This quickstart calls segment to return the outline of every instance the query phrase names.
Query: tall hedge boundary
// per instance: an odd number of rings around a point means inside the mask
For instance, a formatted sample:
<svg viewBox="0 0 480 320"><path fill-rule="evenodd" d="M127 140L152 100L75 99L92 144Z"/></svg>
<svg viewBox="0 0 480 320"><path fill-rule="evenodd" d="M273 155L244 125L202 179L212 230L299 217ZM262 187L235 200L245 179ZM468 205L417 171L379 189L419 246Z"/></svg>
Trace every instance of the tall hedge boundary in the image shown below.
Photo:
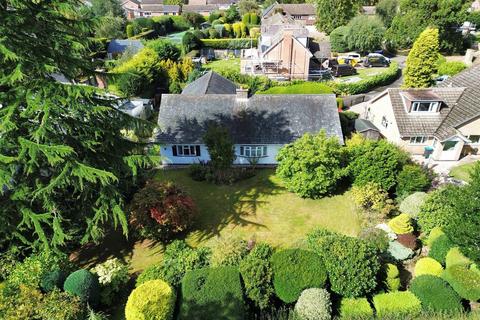
<svg viewBox="0 0 480 320"><path fill-rule="evenodd" d="M202 46L215 49L247 49L251 47L257 47L257 38L241 38L239 39L200 39Z"/></svg>

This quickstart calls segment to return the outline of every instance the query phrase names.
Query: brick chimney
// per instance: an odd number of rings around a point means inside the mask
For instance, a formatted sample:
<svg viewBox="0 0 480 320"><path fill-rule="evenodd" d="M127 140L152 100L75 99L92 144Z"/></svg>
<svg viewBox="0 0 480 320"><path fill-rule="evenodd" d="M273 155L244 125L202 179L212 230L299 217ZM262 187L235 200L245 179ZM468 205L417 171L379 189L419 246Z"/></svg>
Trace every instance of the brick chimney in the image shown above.
<svg viewBox="0 0 480 320"><path fill-rule="evenodd" d="M237 88L236 91L236 99L239 100L248 100L248 94L249 90L247 89L241 88Z"/></svg>

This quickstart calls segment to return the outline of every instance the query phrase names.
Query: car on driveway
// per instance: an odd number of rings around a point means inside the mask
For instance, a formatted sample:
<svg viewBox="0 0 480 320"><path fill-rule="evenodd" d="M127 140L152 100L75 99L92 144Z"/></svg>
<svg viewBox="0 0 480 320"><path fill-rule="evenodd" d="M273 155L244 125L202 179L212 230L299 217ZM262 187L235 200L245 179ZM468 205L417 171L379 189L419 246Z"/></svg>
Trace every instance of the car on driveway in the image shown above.
<svg viewBox="0 0 480 320"><path fill-rule="evenodd" d="M380 54L369 54L365 59L363 63L364 67L388 67L390 64L390 59Z"/></svg>
<svg viewBox="0 0 480 320"><path fill-rule="evenodd" d="M355 68L349 64L340 64L333 66L332 69L333 76L337 77L348 76L357 74L357 72Z"/></svg>

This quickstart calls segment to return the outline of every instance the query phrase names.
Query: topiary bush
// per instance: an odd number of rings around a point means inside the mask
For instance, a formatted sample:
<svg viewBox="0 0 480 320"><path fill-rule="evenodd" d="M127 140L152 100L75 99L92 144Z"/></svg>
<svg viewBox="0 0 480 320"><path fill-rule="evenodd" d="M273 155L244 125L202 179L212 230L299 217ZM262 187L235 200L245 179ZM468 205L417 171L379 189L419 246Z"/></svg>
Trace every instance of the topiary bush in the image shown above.
<svg viewBox="0 0 480 320"><path fill-rule="evenodd" d="M70 274L66 279L64 283L64 290L67 292L77 296L84 302L88 302L92 305L97 305L99 298L100 291L99 284L97 277L88 271L84 269L80 269Z"/></svg>
<svg viewBox="0 0 480 320"><path fill-rule="evenodd" d="M418 260L415 266L414 273L416 277L423 275L428 275L439 276L443 273L443 268L441 264L433 258L426 257Z"/></svg>
<svg viewBox="0 0 480 320"><path fill-rule="evenodd" d="M314 252L298 249L288 249L279 251L272 255L271 260L273 271L273 282L276 295L283 301L287 303L291 303L297 300L304 289L313 288L321 288L325 286L327 278L327 273L321 257Z"/></svg>
<svg viewBox="0 0 480 320"><path fill-rule="evenodd" d="M433 258L439 262L443 265L445 265L445 262L446 256L449 250L455 246L455 244L444 234L438 236L435 240L430 241L430 249L428 255L428 256Z"/></svg>
<svg viewBox="0 0 480 320"><path fill-rule="evenodd" d="M411 223L411 220L408 214L402 213L388 222L388 226L397 234L405 234L410 233L414 231L413 227Z"/></svg>
<svg viewBox="0 0 480 320"><path fill-rule="evenodd" d="M210 262L213 267L226 266L238 266L240 262L248 253L247 242L241 239L232 237L220 237L215 240L211 246L212 252L211 258Z"/></svg>
<svg viewBox="0 0 480 320"><path fill-rule="evenodd" d="M400 283L399 272L398 268L395 264L387 263L385 267L386 269L386 278L385 283L386 287L389 292L398 291L400 287L401 281Z"/></svg>
<svg viewBox="0 0 480 320"><path fill-rule="evenodd" d="M371 292L377 287L377 274L381 268L377 249L369 243L361 239L346 236L325 230L320 229L307 234L307 243L308 247L320 255L324 262L331 285L331 290L343 296L352 297L362 296Z"/></svg>
<svg viewBox="0 0 480 320"><path fill-rule="evenodd" d="M330 298L330 294L327 290L318 288L311 288L303 290L295 305L294 310L296 315L302 320L330 320L332 311Z"/></svg>
<svg viewBox="0 0 480 320"><path fill-rule="evenodd" d="M175 292L173 290L167 283L161 280L152 280L144 283L132 291L128 298L125 310L125 314L126 320L167 320L172 319L176 298Z"/></svg>
<svg viewBox="0 0 480 320"><path fill-rule="evenodd" d="M463 310L461 299L457 293L449 286L447 282L438 277L430 275L421 275L414 278L410 285L410 291L415 294L422 304L422 309L429 312L433 312L445 314L457 313Z"/></svg>
<svg viewBox="0 0 480 320"><path fill-rule="evenodd" d="M274 293L273 282L273 270L270 262L270 258L273 253L273 250L271 246L265 243L261 243L256 245L248 255L240 262L240 272L244 283L246 296L260 309L265 309L271 305L271 301Z"/></svg>
<svg viewBox="0 0 480 320"><path fill-rule="evenodd" d="M416 164L408 164L403 167L398 176L397 180L396 193L398 197L402 198L407 196L415 192L420 191L425 191L429 188L431 184L431 180L426 172L423 168Z"/></svg>
<svg viewBox="0 0 480 320"><path fill-rule="evenodd" d="M453 208L455 203L462 191L458 186L447 185L447 186L429 193L424 203L421 208L417 221L423 232L428 233L434 228L437 227L441 228L450 224L453 216Z"/></svg>
<svg viewBox="0 0 480 320"><path fill-rule="evenodd" d="M342 298L340 306L340 311L339 311L341 319L350 320L365 320L373 318L373 310L370 305L366 298Z"/></svg>
<svg viewBox="0 0 480 320"><path fill-rule="evenodd" d="M412 292L408 291L397 291L388 293L378 294L373 297L373 302L376 312L376 316L381 319L390 318L399 318L397 319L413 318L418 315L421 311L421 302Z"/></svg>
<svg viewBox="0 0 480 320"><path fill-rule="evenodd" d="M67 275L64 271L60 270L56 270L50 271L44 274L41 279L40 284L40 288L41 288L43 292L49 292L56 288L61 289L63 288L63 285L67 276Z"/></svg>
<svg viewBox="0 0 480 320"><path fill-rule="evenodd" d="M480 274L473 270L465 268L461 266L454 266L448 268L443 272L442 276L462 298L472 301L476 301L480 299Z"/></svg>
<svg viewBox="0 0 480 320"><path fill-rule="evenodd" d="M408 214L411 218L416 219L418 216L420 212L421 207L424 203L428 195L424 192L416 192L406 197L400 204L399 208L400 212Z"/></svg>
<svg viewBox="0 0 480 320"><path fill-rule="evenodd" d="M218 268L209 268L191 271L187 272L181 283L181 290L182 294L180 304L179 315L178 320L203 319L208 319L243 320L245 316L245 312L242 288L239 274L236 268L232 267L220 267Z"/></svg>
<svg viewBox="0 0 480 320"><path fill-rule="evenodd" d="M390 256L396 260L401 261L409 259L414 256L414 251L411 249L404 246L400 243L397 241L391 241L389 244L388 250L387 251Z"/></svg>
<svg viewBox="0 0 480 320"><path fill-rule="evenodd" d="M448 252L446 256L445 262L446 268L452 267L455 266L462 266L466 268L468 268L473 262L468 258L463 255L458 247L452 247Z"/></svg>

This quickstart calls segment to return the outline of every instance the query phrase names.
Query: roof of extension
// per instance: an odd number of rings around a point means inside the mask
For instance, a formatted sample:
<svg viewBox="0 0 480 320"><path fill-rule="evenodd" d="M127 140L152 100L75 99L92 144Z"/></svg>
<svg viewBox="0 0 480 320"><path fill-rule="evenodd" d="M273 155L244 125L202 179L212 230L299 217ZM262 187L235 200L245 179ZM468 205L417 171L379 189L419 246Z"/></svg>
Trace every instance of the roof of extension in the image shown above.
<svg viewBox="0 0 480 320"><path fill-rule="evenodd" d="M144 47L144 46L140 40L117 39L113 39L109 44L107 50L108 53L120 53L124 52L127 48L131 48L136 52L137 52Z"/></svg>
<svg viewBox="0 0 480 320"><path fill-rule="evenodd" d="M359 133L371 130L379 132L379 129L371 122L369 120L357 118L354 123L355 129Z"/></svg>
<svg viewBox="0 0 480 320"><path fill-rule="evenodd" d="M236 85L231 81L227 79L212 71L206 72L206 74L192 82L185 87L182 92L183 95L193 95L218 94L236 94Z"/></svg>

